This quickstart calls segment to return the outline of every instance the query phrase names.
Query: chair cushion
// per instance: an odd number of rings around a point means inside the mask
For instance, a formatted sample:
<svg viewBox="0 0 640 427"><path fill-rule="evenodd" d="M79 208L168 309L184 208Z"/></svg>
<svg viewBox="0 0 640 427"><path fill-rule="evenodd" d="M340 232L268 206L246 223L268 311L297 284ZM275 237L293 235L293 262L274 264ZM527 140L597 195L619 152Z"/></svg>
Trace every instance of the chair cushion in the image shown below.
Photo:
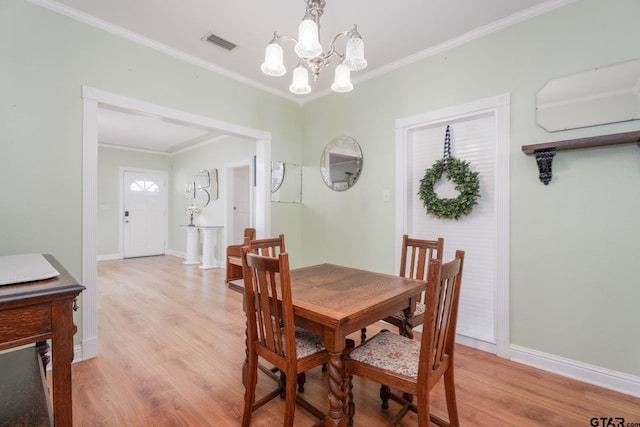
<svg viewBox="0 0 640 427"><path fill-rule="evenodd" d="M371 339L360 346L355 348L350 354L350 359L364 363L398 374L417 380L420 351L420 341L413 340L389 331L383 330Z"/></svg>
<svg viewBox="0 0 640 427"><path fill-rule="evenodd" d="M322 337L310 332L303 328L297 326L295 327L296 345L296 353L298 360L325 350L324 342ZM281 330L284 337L284 329ZM286 353L286 346L285 351Z"/></svg>
<svg viewBox="0 0 640 427"><path fill-rule="evenodd" d="M425 304L417 301L416 305L416 309L414 312L414 316L420 315L424 314L425 310ZM391 316L400 320L404 320L405 318L404 311L400 311L395 313Z"/></svg>

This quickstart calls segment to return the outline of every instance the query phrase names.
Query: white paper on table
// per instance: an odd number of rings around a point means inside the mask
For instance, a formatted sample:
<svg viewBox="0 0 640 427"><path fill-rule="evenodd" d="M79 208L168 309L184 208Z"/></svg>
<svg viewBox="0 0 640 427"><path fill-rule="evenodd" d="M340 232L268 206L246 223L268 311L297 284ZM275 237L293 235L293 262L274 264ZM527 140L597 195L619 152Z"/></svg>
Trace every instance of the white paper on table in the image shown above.
<svg viewBox="0 0 640 427"><path fill-rule="evenodd" d="M0 256L0 285L5 285L46 279L58 276L60 273L46 260L42 254L21 254L19 255Z"/></svg>

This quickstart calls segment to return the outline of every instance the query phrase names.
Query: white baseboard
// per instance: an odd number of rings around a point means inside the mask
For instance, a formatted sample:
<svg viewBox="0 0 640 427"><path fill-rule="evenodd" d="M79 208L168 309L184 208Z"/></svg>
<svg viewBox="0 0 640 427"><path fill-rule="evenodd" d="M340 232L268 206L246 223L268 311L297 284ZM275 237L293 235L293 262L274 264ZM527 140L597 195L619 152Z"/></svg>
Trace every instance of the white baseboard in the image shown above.
<svg viewBox="0 0 640 427"><path fill-rule="evenodd" d="M88 340L84 340L81 345L74 346L74 362L83 360L87 360L92 358L97 357L97 337Z"/></svg>
<svg viewBox="0 0 640 427"><path fill-rule="evenodd" d="M494 354L496 354L496 346L495 344L469 337L458 334L456 334L455 342L462 345L480 350Z"/></svg>
<svg viewBox="0 0 640 427"><path fill-rule="evenodd" d="M124 259L123 255L119 253L118 254L114 254L100 255L97 256L97 260L98 262L103 261L107 261ZM173 250L168 250L165 252L167 255L171 255L176 256L182 258L186 258L186 253Z"/></svg>
<svg viewBox="0 0 640 427"><path fill-rule="evenodd" d="M83 346L80 344L74 346L74 356L73 361L74 363L78 361L84 360L86 359L83 354Z"/></svg>
<svg viewBox="0 0 640 427"><path fill-rule="evenodd" d="M640 397L640 377L600 367L515 345L510 345L509 354L504 356L499 355L515 362L595 385L637 397ZM496 345L461 335L456 335L456 343L491 353L496 355Z"/></svg>
<svg viewBox="0 0 640 427"><path fill-rule="evenodd" d="M186 254L187 253L174 250L170 250L170 249L166 251L167 256L168 255L171 255L185 259L186 259Z"/></svg>
<svg viewBox="0 0 640 427"><path fill-rule="evenodd" d="M97 260L98 262L103 261L118 260L123 258L122 254L109 254L107 255L99 255L97 256Z"/></svg>
<svg viewBox="0 0 640 427"><path fill-rule="evenodd" d="M530 366L595 385L630 395L640 398L640 377L600 367L577 361L537 351L515 345L510 345L510 359L515 362Z"/></svg>

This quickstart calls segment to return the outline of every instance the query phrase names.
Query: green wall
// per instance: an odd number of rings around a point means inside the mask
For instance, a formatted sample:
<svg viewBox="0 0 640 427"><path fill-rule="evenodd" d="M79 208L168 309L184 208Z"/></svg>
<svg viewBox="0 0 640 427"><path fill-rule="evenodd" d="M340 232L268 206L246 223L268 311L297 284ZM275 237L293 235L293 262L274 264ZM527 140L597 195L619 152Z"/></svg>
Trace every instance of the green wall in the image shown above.
<svg viewBox="0 0 640 427"><path fill-rule="evenodd" d="M635 375L640 375L640 341L634 338L640 321L640 288L636 264L640 249L640 153L635 145L562 152L553 161L553 181L546 187L539 181L535 159L520 152L522 145L640 129L639 121L550 133L535 124L535 95L548 80L638 57L640 2L633 0L581 0L551 12L515 25L379 77L357 83L352 93L331 95L304 105L303 161L313 179L304 180L303 193L315 195L305 199L303 217L304 262L309 263L322 260L345 263L394 274L395 204L382 202L382 189L395 190L395 120L505 93L511 93L510 204L510 276L511 344ZM358 139L364 153L364 166L361 178L353 188L343 193L330 191L320 180L318 163L324 145L336 135L346 134Z"/></svg>
<svg viewBox="0 0 640 427"><path fill-rule="evenodd" d="M0 118L0 191L3 207L0 214L0 254L41 252L54 254L76 277L81 278L82 170L82 102L81 89L83 85L104 91L272 133L273 153L291 151L289 159L299 163L301 109L296 103L258 90L69 18L23 0L3 0L0 4ZM273 218L272 232L280 230L278 218Z"/></svg>
<svg viewBox="0 0 640 427"><path fill-rule="evenodd" d="M395 204L382 202L382 189L395 189L395 120L508 92L511 96L510 262L511 342L520 346L633 375L640 375L640 342L634 339L640 315L635 303L640 299L640 289L634 264L640 251L640 200L638 147L624 146L567 152L556 155L553 181L548 187L539 183L534 159L521 153L521 145L639 129L637 121L550 134L535 124L535 94L547 80L638 57L640 3L636 0L582 0L376 78L357 83L352 93L327 96L310 102L301 109L296 104L175 59L21 0L3 0L0 4L0 186L3 207L0 211L0 254L32 252L52 253L77 276L81 278L82 154L82 85L272 133L272 158L304 165L303 205L272 205L272 234L286 233L289 250L299 249L300 265L328 261L393 273L394 269ZM321 181L318 168L323 146L339 133L355 137L362 146L365 162L360 182L346 192L331 192Z"/></svg>
<svg viewBox="0 0 640 427"><path fill-rule="evenodd" d="M172 157L173 165L173 184L170 192L171 196L170 227L169 231L170 239L170 249L179 253L186 253L186 232L178 226L189 223L189 217L186 211L186 207L193 202L186 200L184 193L186 183L193 180L196 172L201 169L208 169L217 168L220 192L218 200L213 201L194 217L194 222L200 225L224 225L226 198L225 190L226 180L224 164L244 160L251 160L255 153L256 144L254 140L243 139L235 137L229 137L199 147L176 154ZM225 256L220 254L216 257L221 261ZM218 248L222 248L223 240L220 240ZM220 235L220 239L224 237Z"/></svg>

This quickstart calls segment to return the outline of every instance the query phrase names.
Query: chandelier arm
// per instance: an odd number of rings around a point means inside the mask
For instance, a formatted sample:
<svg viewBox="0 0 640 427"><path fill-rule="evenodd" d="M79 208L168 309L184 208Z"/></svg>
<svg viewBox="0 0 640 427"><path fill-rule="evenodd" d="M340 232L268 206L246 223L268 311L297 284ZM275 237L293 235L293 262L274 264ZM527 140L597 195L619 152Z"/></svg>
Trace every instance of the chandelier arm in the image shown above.
<svg viewBox="0 0 640 427"><path fill-rule="evenodd" d="M274 36L274 39L278 41L292 41L295 43L299 42L298 41L295 37L288 35L281 36L276 33Z"/></svg>
<svg viewBox="0 0 640 427"><path fill-rule="evenodd" d="M354 29L349 31L345 31L337 33L333 38L329 45L329 49L326 53L321 55L324 61L327 65L331 56L335 54L340 60L341 62L345 55L340 53L335 49L335 43L340 37L345 36L349 36L354 33Z"/></svg>

